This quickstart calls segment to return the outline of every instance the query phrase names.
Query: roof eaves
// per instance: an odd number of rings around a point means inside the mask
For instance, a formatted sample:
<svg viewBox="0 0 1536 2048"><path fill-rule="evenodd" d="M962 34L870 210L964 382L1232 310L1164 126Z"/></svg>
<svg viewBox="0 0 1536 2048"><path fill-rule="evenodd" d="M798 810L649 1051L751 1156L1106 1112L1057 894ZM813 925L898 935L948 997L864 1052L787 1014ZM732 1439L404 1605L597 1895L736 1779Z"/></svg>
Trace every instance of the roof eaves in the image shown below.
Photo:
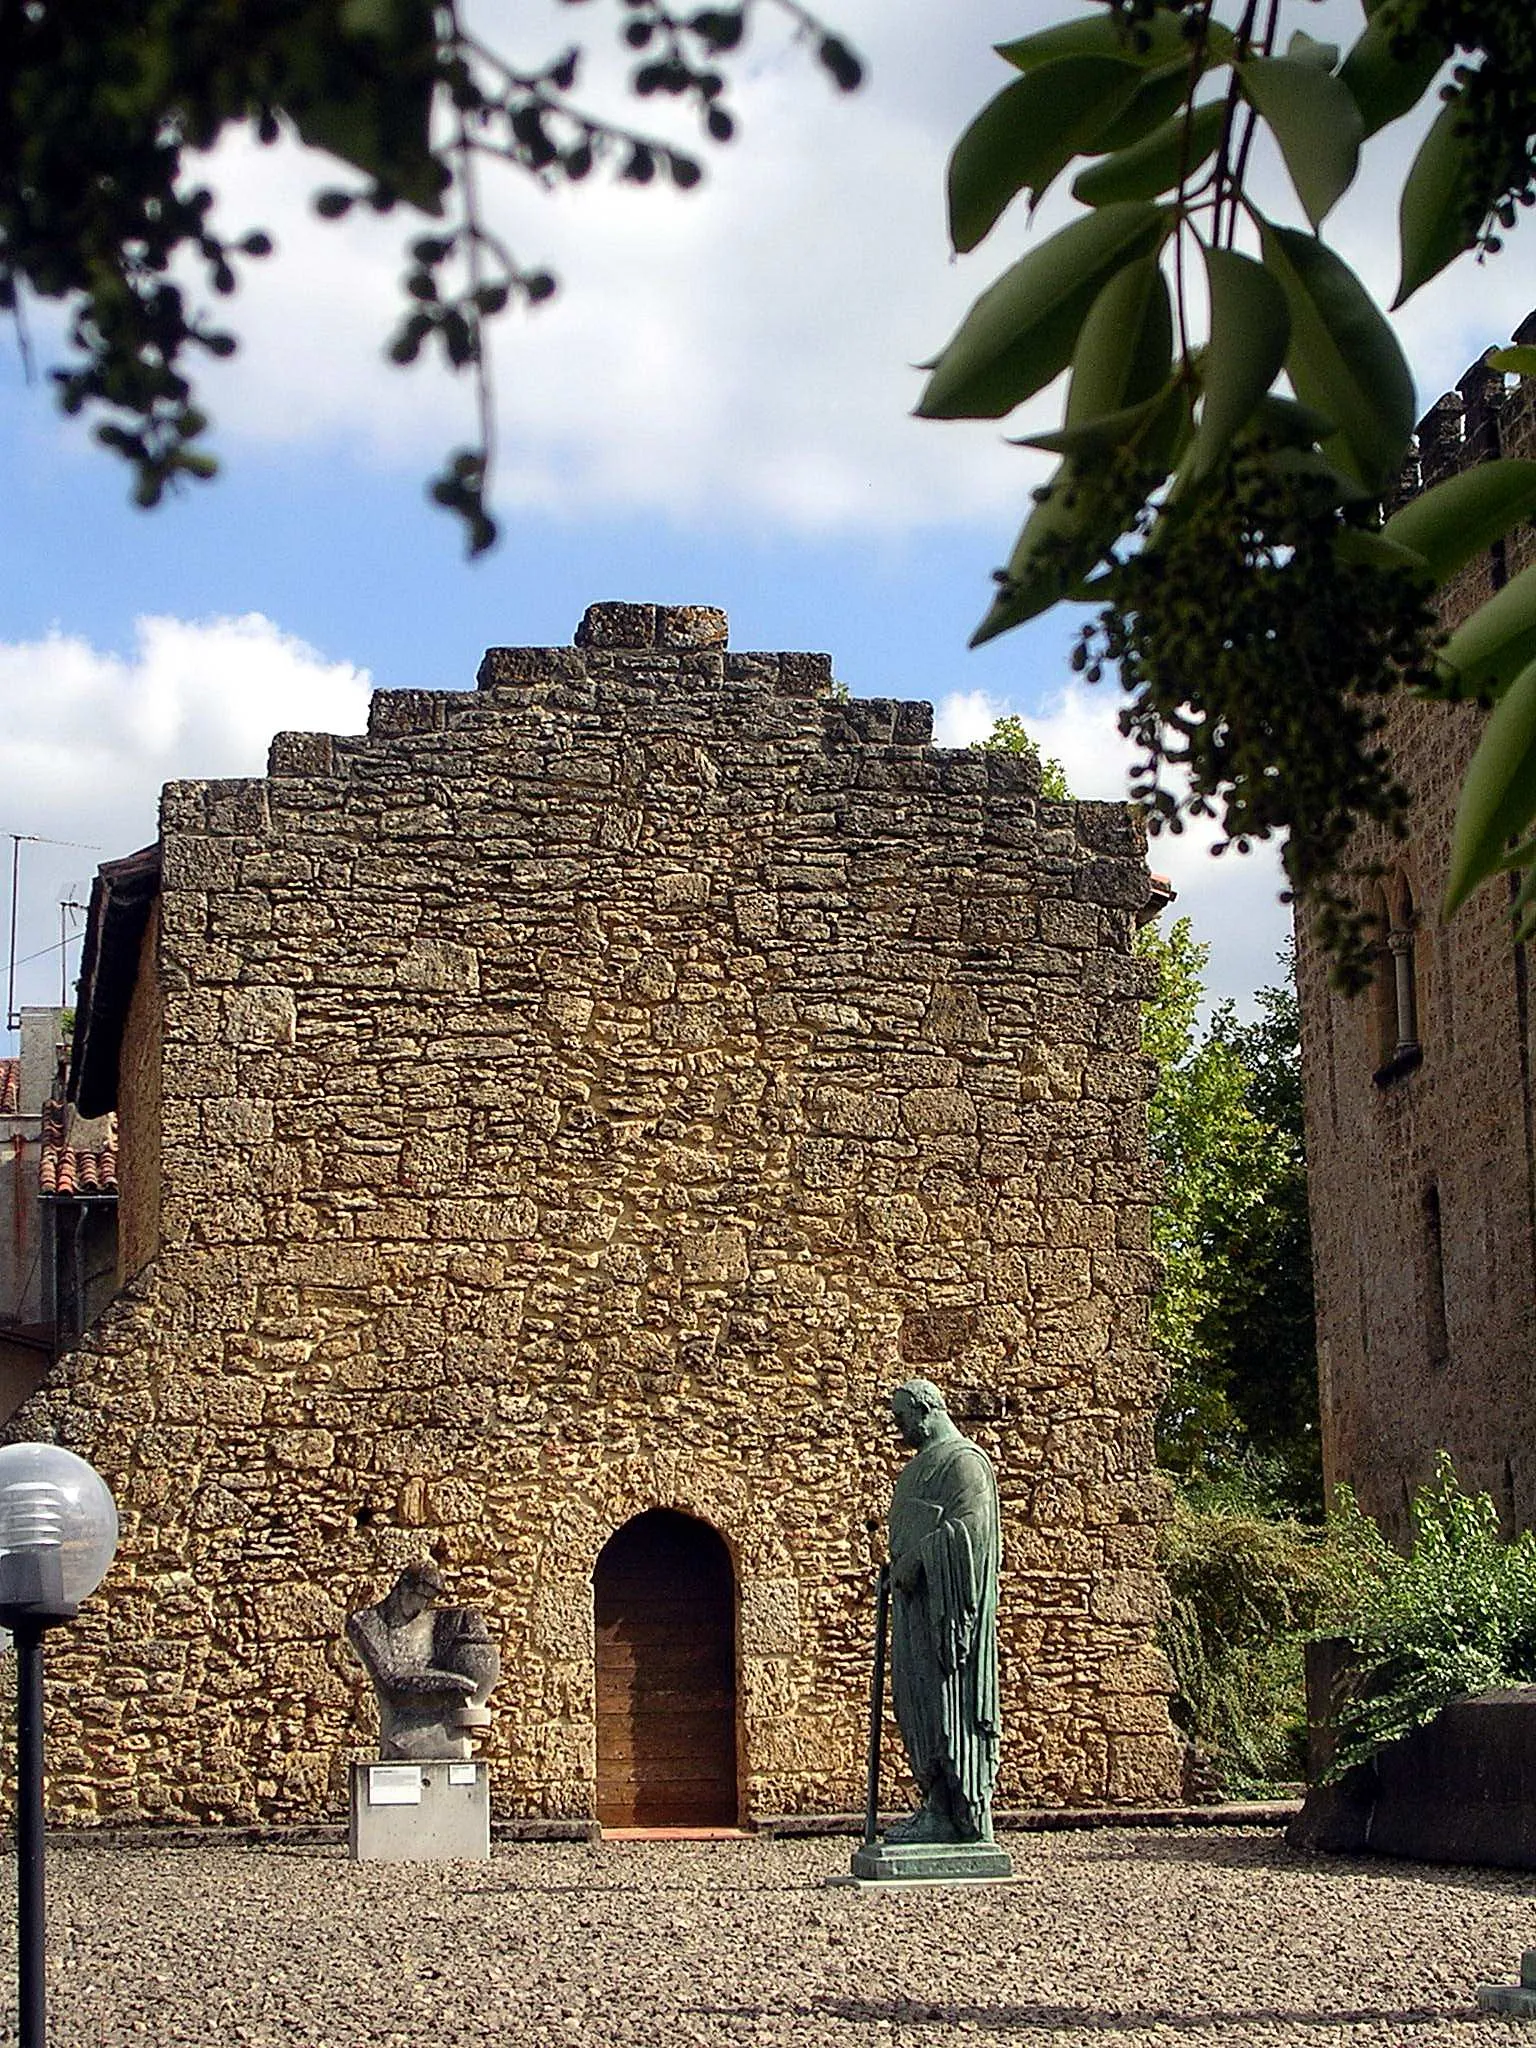
<svg viewBox="0 0 1536 2048"><path fill-rule="evenodd" d="M161 850L158 842L118 861L103 863L93 883L84 938L68 1084L69 1095L86 1117L98 1116L116 1107L119 1048L135 983L144 931L161 885Z"/></svg>

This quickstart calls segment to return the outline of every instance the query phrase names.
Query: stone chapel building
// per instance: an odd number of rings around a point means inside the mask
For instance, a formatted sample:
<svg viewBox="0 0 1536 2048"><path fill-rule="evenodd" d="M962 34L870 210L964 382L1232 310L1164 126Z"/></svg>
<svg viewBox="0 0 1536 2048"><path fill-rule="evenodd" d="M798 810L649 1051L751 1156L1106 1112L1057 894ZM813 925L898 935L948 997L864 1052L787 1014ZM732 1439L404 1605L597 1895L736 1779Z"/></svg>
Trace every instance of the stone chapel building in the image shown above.
<svg viewBox="0 0 1536 2048"><path fill-rule="evenodd" d="M1355 853L1385 870L1374 892L1382 937L1374 989L1350 1001L1333 991L1305 914L1298 920L1298 958L1325 1484L1349 1483L1384 1527L1404 1533L1411 1496L1431 1475L1439 1449L1449 1450L1464 1485L1491 1493L1510 1526L1536 1526L1536 1449L1526 1427L1536 1389L1536 1028L1532 1013L1530 949L1512 944L1511 905L1516 883L1484 885L1447 925L1438 921L1457 798L1486 717L1479 707L1399 698L1391 704L1386 741L1412 804L1405 842L1373 826L1356 834ZM1478 362L1420 423L1408 492L1500 455L1536 457L1536 383L1513 385ZM1536 532L1527 526L1464 569L1442 596L1450 628L1536 558ZM1516 338L1536 339L1536 315Z"/></svg>
<svg viewBox="0 0 1536 2048"><path fill-rule="evenodd" d="M379 692L366 738L280 734L264 779L168 785L157 847L103 869L91 910L71 1082L82 1112L120 1115L121 1293L9 1427L77 1448L109 1479L123 1516L120 1555L101 1592L56 1645L50 1793L60 1818L297 1819L340 1811L344 1760L372 1742L371 1697L341 1627L414 1554L435 1556L459 1599L483 1608L504 1654L488 1754L503 1814L724 1826L861 1804L876 1560L898 1451L883 1396L903 1376L930 1375L998 1465L1005 1516L1003 1805L1161 1801L1178 1788L1153 1548L1165 1501L1151 1461L1160 1369L1148 1346L1150 1193L1134 928L1150 897L1142 843L1124 804L1045 802L1029 759L932 747L927 705L840 699L825 656L727 652L724 615L702 607L597 605L569 648L491 649L474 692Z"/></svg>

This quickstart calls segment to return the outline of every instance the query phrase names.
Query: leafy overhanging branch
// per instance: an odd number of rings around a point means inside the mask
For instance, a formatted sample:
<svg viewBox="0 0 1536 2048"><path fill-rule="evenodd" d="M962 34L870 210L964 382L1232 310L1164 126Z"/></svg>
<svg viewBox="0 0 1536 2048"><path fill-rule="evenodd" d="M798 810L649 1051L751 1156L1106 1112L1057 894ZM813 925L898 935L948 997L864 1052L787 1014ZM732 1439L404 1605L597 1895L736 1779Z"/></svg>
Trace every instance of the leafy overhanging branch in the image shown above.
<svg viewBox="0 0 1536 2048"><path fill-rule="evenodd" d="M1185 812L1222 817L1227 845L1283 833L1289 883L1315 901L1340 981L1357 987L1371 972L1371 931L1344 865L1361 819L1401 831L1405 802L1380 739L1388 693L1405 686L1444 696L1506 694L1466 784L1447 910L1510 860L1536 873L1536 581L1519 578L1442 646L1432 593L1473 554L1536 513L1531 464L1494 464L1485 480L1452 479L1388 519L1382 515L1412 448L1413 381L1386 314L1322 234L1371 137L1411 110L1446 72L1441 109L1403 186L1400 302L1465 250L1491 251L1536 190L1536 15L1494 0L1368 0L1349 51L1280 29L1288 0L1236 0L1225 23L1212 0L1105 0L998 53L1020 76L983 110L956 147L948 176L951 238L958 253L978 247L1024 193L1032 209L1057 177L1082 158L1071 189L1089 210L1031 248L981 297L933 363L917 412L926 417L1003 417L1071 366L1063 428L1030 440L1064 457L1021 530L975 638L989 640L1067 598L1103 607L1078 648L1077 665L1093 679L1113 665L1129 698L1120 723L1141 745L1140 791L1153 826L1177 830ZM1306 220L1298 227L1260 210L1247 184L1253 137L1262 124L1274 138ZM1172 310L1169 342L1143 317L1159 300L1155 274ZM1197 262L1208 284L1203 337L1189 280ZM1494 366L1531 375L1530 351L1512 351ZM1189 793L1176 798L1163 779L1167 766L1184 771Z"/></svg>
<svg viewBox="0 0 1536 2048"><path fill-rule="evenodd" d="M486 224L480 197L480 167L503 161L545 185L581 182L598 168L637 186L661 179L688 190L704 175L695 155L586 108L577 97L583 54L574 44L541 66L522 67L467 30L453 0L93 0L87 24L70 0L31 0L0 12L0 308L13 313L27 358L27 298L64 302L72 356L52 372L64 411L98 415L96 438L131 464L137 502L154 506L169 487L215 474L206 417L194 397L195 358L233 354L237 340L171 274L190 257L214 300L235 292L240 261L270 255L273 240L260 228L231 238L215 225L213 193L197 180L198 161L230 126L250 126L264 144L289 131L361 182L320 191L318 213L337 220L359 205L385 215L403 205L441 225L409 240L405 311L388 349L404 365L430 349L476 384L477 437L446 459L431 494L463 521L472 554L489 547L497 532L488 508L495 436L486 328L514 305L536 306L557 288L547 268L523 265ZM619 35L634 57L630 90L690 102L709 145L726 144L735 132L724 71L764 9L786 17L840 91L857 87L862 67L848 46L796 0L739 0L682 14L660 0L618 0Z"/></svg>

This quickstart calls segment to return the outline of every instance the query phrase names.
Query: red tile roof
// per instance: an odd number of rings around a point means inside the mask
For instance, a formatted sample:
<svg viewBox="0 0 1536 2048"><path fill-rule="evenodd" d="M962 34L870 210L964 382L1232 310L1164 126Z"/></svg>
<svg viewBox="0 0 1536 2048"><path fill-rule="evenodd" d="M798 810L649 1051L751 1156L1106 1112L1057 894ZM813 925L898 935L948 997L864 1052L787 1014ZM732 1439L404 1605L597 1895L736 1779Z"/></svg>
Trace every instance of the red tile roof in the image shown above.
<svg viewBox="0 0 1536 2048"><path fill-rule="evenodd" d="M0 1114L19 1114L19 1096L21 1063L19 1058L0 1059Z"/></svg>
<svg viewBox="0 0 1536 2048"><path fill-rule="evenodd" d="M93 1120L81 1119L71 1105L52 1099L43 1108L39 1189L41 1196L61 1199L118 1193L116 1166L117 1140L117 1118L114 1112Z"/></svg>

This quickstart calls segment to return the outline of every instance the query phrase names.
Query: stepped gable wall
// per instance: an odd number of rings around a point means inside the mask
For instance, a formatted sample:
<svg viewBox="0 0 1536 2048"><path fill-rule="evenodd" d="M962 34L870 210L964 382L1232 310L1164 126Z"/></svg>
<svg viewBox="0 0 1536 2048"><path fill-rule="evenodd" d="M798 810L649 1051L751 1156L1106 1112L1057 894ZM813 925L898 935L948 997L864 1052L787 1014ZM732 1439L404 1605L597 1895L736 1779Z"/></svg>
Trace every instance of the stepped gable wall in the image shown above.
<svg viewBox="0 0 1536 2048"><path fill-rule="evenodd" d="M371 1699L341 1626L410 1556L429 1551L501 1641L504 1674L487 1748L502 1813L583 1817L594 1799L592 1566L625 1519L659 1505L704 1518L725 1536L736 1570L742 1815L849 1809L861 1803L874 1567L898 1451L883 1394L913 1372L936 1378L999 1468L1005 1525L1003 1804L1160 1801L1177 1787L1153 1550L1165 1500L1151 1463L1160 1370L1148 1347L1150 1196L1134 921L1149 892L1141 840L1123 805L1044 802L1032 761L932 746L926 704L839 698L825 656L726 652L724 616L705 607L594 606L573 648L491 649L474 692L380 691L365 738L280 734L264 779L170 784L162 802L163 887L123 1048L139 1142L156 1175L159 1217L135 1222L136 1267L113 1307L12 1426L78 1448L109 1478L123 1515L122 1550L102 1591L51 1649L50 1800L59 1819L301 1820L341 1810L344 1758L371 1742Z"/></svg>

